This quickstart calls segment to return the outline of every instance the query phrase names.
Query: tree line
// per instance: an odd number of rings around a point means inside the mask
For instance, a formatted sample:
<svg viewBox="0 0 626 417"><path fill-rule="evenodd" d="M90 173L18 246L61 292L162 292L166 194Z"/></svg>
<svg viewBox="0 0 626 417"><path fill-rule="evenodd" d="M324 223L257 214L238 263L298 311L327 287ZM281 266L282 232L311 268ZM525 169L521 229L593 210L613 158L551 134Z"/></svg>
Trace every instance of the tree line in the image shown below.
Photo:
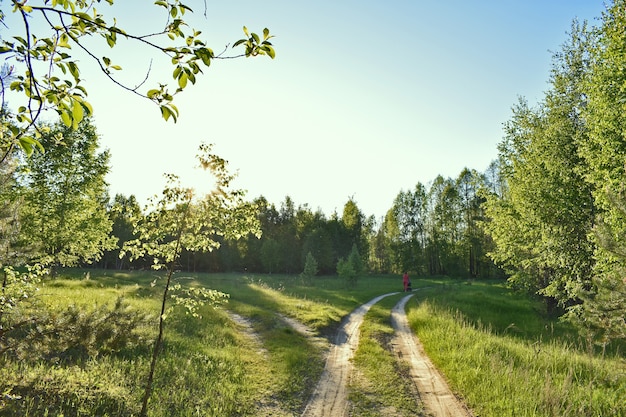
<svg viewBox="0 0 626 417"><path fill-rule="evenodd" d="M378 220L363 213L354 199L349 198L340 214L335 212L328 216L319 210L313 210L306 204L298 205L287 195L278 207L261 196L254 200L262 232L261 238L249 236L235 241L221 240L219 248L209 252L183 252L179 268L190 271L215 272L244 271L259 273L276 273L297 274L303 271L307 255L313 255L320 274L336 274L339 260L348 258L355 247L366 270L373 273L398 273L406 271L425 276L445 275L476 278L503 277L502 273L487 256L491 241L485 231L482 188L491 186L485 175L466 169L455 179L437 177L428 188L419 182L414 191L400 191L384 218ZM142 211L134 196L116 195L108 209L112 223L113 235L122 242L133 238L132 218ZM98 266L106 268L144 268L150 265L150 260L129 261L119 257L119 249L104 251Z"/></svg>

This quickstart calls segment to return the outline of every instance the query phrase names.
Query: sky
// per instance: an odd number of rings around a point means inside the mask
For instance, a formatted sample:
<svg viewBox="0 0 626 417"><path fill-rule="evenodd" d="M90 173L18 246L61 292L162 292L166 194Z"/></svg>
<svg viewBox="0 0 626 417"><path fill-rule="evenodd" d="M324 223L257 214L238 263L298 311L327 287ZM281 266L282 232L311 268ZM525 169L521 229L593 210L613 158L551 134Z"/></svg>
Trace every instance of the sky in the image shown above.
<svg viewBox="0 0 626 417"><path fill-rule="evenodd" d="M205 192L212 183L209 175L196 169L195 154L200 143L212 143L217 154L229 161L230 170L239 173L233 187L245 189L250 200L262 195L278 208L288 195L296 205L306 205L329 216L336 212L340 215L346 202L352 198L364 215L380 219L390 209L397 194L420 183L427 185L439 175L456 178L465 167L483 172L497 156L497 146L503 136L503 128L520 96L535 105L547 91L553 52L559 51L575 18L597 25L604 8L604 0L485 0L413 1L323 0L305 2L290 0L255 2L246 0L213 2L188 0L195 13L187 16L216 53L243 36L242 26L260 34L266 26L274 36L275 60L262 57L214 61L197 82L174 100L181 113L177 123L163 121L157 106L109 83L85 58L81 65L102 147L111 151L111 171L107 178L111 194L135 195L142 204L163 189L165 172L179 175L184 183ZM150 69L151 78L144 91L169 78L169 60L161 55L151 61L151 55L139 46L122 44L106 54L123 67L119 78L130 85L138 85ZM102 12L116 16L119 26L146 33L162 27L163 19L150 1L118 2L110 12L104 4L98 6Z"/></svg>

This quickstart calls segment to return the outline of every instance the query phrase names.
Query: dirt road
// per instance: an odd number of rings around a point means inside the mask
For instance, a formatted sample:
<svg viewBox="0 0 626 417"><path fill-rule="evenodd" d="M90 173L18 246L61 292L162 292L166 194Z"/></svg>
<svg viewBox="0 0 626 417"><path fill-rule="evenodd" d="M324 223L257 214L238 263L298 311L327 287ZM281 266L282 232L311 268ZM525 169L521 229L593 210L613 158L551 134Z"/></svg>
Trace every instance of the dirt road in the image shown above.
<svg viewBox="0 0 626 417"><path fill-rule="evenodd" d="M348 406L347 395L347 386L352 368L351 359L358 345L359 337L359 328L367 311L376 303L385 297L398 293L389 293L375 298L357 308L344 319L331 346L323 373L303 413L302 417L345 417Z"/></svg>
<svg viewBox="0 0 626 417"><path fill-rule="evenodd" d="M342 323L335 339L332 343L324 371L301 417L346 417L348 408L347 387L352 367L351 359L358 346L359 338L359 328L367 311L376 303L386 297L398 293L389 293L377 297L353 311ZM409 327L405 312L405 305L413 293L402 298L392 310L392 324L395 330L393 347L400 360L409 361L411 369L410 374L420 394L420 399L429 414L438 417L467 417L472 415L467 409L453 394L442 377L425 354L421 345Z"/></svg>
<svg viewBox="0 0 626 417"><path fill-rule="evenodd" d="M469 411L452 393L444 379L425 353L421 344L410 328L405 311L406 302L415 294L411 294L402 298L393 308L391 314L392 325L395 331L392 343L395 352L400 360L404 360L410 363L410 375L420 395L421 400L427 412L438 417L466 417L472 415Z"/></svg>

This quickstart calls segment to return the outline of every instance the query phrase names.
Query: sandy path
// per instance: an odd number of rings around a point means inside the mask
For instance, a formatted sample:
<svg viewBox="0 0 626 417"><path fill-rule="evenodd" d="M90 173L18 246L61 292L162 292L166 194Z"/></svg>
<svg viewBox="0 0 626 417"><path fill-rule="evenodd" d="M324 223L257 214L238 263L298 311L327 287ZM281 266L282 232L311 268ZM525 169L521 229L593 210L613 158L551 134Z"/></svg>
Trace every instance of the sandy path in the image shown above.
<svg viewBox="0 0 626 417"><path fill-rule="evenodd" d="M390 293L375 298L357 308L344 319L331 346L323 373L302 415L304 417L342 417L346 415L348 405L347 396L347 387L352 367L351 359L358 345L359 337L359 328L367 311L376 303L385 297L398 293Z"/></svg>
<svg viewBox="0 0 626 417"><path fill-rule="evenodd" d="M410 294L402 298L393 308L391 314L392 325L395 331L392 345L400 360L408 361L410 365L410 375L420 394L420 398L427 412L436 417L463 417L472 416L471 412L454 396L444 379L426 355L420 342L411 330L406 316L405 307L406 303L414 294Z"/></svg>

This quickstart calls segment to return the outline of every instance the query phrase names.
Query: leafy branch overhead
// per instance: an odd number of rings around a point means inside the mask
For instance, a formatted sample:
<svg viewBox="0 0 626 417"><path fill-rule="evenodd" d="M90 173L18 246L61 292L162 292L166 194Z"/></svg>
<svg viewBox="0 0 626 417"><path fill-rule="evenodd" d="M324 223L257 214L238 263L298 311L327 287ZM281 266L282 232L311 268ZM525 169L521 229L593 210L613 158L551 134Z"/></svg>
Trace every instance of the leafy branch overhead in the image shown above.
<svg viewBox="0 0 626 417"><path fill-rule="evenodd" d="M0 43L0 56L3 60L3 70L0 75L3 109L7 105L6 90L20 94L23 99L13 114L5 114L0 137L2 152L17 146L28 154L41 147L38 140L41 134L36 127L36 121L47 110L55 110L65 125L76 128L82 119L93 114L93 108L87 100L88 94L81 71L81 58L87 57L96 63L105 77L121 88L148 99L157 104L164 119L176 121L180 112L173 102L176 95L195 82L204 67L209 67L212 60L267 55L274 59L275 52L270 41L272 37L268 29L264 29L262 37L244 27L245 38L236 41L231 48L245 45L244 53L226 56L226 50L216 55L201 37L202 32L190 27L184 19L186 13L194 13L190 7L178 0L156 0L153 5L162 9L166 19L164 26L148 34L137 34L118 26L116 19L102 13L96 6L113 7L114 0L99 1L73 0L41 0L37 1L11 0L11 11L17 19L11 19L11 27L4 11L0 11L0 18L7 29ZM133 87L119 80L118 73L123 67L108 56L106 51L116 47L121 38L166 55L172 70L173 83L159 82L154 86L141 90L148 78L151 69L147 70L146 78ZM97 44L92 40L99 38L105 44Z"/></svg>

